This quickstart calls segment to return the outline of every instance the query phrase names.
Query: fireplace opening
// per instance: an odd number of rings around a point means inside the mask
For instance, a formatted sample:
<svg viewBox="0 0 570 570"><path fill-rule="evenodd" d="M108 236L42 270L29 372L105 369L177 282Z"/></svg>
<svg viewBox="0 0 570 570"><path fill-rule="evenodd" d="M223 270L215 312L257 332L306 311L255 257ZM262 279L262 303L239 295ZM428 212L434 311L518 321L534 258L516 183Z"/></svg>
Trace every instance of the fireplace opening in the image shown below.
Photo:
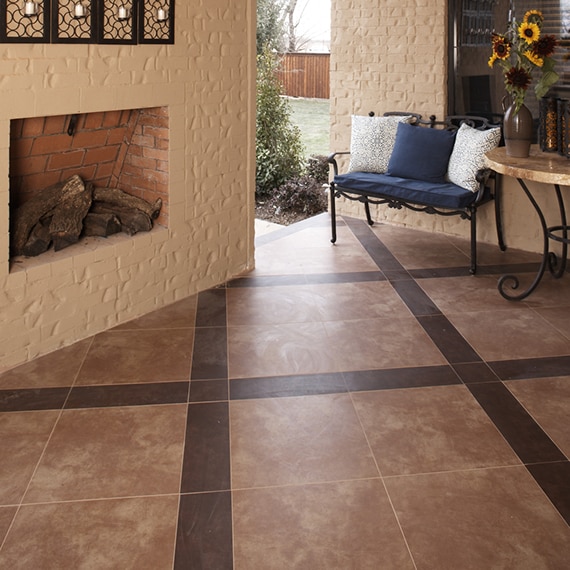
<svg viewBox="0 0 570 570"><path fill-rule="evenodd" d="M32 247L26 250L27 255L14 246L14 238L21 229L21 213L36 209L35 204L42 201L48 192L56 193L62 188L76 192L79 183L87 188L92 201L89 205L89 213L92 220L96 205L99 211L103 197L123 198L137 211L138 204L148 203L155 208L147 213L152 220L151 226L168 227L169 121L167 106L91 113L16 119L10 121L10 160L9 173L11 268L16 260L20 267L29 257L38 255ZM131 236L145 228L146 222L137 227L126 224L126 210L121 231ZM50 251L66 248L65 241L59 243L48 237ZM80 242L86 235L105 235L89 233L86 222L79 222L81 226ZM54 224L48 211L43 217L43 226ZM102 246L106 239L89 237L91 247L94 238ZM69 213L60 213L60 218L70 218Z"/></svg>

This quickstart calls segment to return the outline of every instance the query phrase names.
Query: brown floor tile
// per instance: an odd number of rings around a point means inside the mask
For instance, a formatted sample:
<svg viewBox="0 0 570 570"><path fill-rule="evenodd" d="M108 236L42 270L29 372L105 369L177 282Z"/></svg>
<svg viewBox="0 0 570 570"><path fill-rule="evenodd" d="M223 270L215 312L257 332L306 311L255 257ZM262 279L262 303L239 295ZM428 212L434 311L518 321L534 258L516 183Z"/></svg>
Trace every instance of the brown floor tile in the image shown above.
<svg viewBox="0 0 570 570"><path fill-rule="evenodd" d="M0 507L0 545L2 544L17 511L17 507Z"/></svg>
<svg viewBox="0 0 570 570"><path fill-rule="evenodd" d="M113 329L115 331L124 330L165 329L188 328L194 326L196 315L197 295L180 300L161 309L157 310L118 326Z"/></svg>
<svg viewBox="0 0 570 570"><path fill-rule="evenodd" d="M230 425L232 472L232 488L244 488L375 477L378 473L349 395L321 395L308 398L281 398L230 402Z"/></svg>
<svg viewBox="0 0 570 570"><path fill-rule="evenodd" d="M353 394L354 404L381 472L383 476L399 475L520 464L519 460L495 428L487 416L464 386L444 386L417 389L395 390Z"/></svg>
<svg viewBox="0 0 570 570"><path fill-rule="evenodd" d="M154 570L171 570L173 562L178 496L164 496L129 499L94 501L25 506L20 509L0 555L0 567L14 569L62 569L83 568L87 569L120 568L132 568Z"/></svg>
<svg viewBox="0 0 570 570"><path fill-rule="evenodd" d="M509 310L501 311L480 311L468 313L459 313L449 314L448 318L482 358L488 361L566 355L570 354L570 341L563 336L531 309L516 311Z"/></svg>
<svg viewBox="0 0 570 570"><path fill-rule="evenodd" d="M362 570L410 570L414 567L380 479L292 487L238 491L234 493L234 534L235 570L249 570L253 569L276 570L290 569L305 570L357 569Z"/></svg>
<svg viewBox="0 0 570 570"><path fill-rule="evenodd" d="M405 318L410 316L410 312L388 281L372 282L345 283L329 285L313 285L308 289L313 293L318 312L321 320L326 321L351 320L373 318Z"/></svg>
<svg viewBox="0 0 570 570"><path fill-rule="evenodd" d="M286 286L282 287L253 287L231 288L227 291L228 326L243 325L255 325L278 324L302 322L314 322L319 320L319 315L316 308L314 295L308 287L296 286Z"/></svg>
<svg viewBox="0 0 570 570"><path fill-rule="evenodd" d="M389 495L413 556L420 568L444 570L470 569L475 570L503 569L512 568L533 570L540 569L566 569L570 556L570 529L539 488L524 467L499 468L390 478L385 481Z"/></svg>
<svg viewBox="0 0 570 570"><path fill-rule="evenodd" d="M57 411L40 411L36 412L20 412L0 414L0 505L16 505L20 503L59 415Z"/></svg>
<svg viewBox="0 0 570 570"><path fill-rule="evenodd" d="M228 327L228 357L230 378L237 378L302 374L312 374L338 371L335 356L338 349L331 345L322 323L289 323L281 325L265 325Z"/></svg>
<svg viewBox="0 0 570 570"><path fill-rule="evenodd" d="M371 227L383 243L391 250L393 254L406 269L437 267L446 267L463 266L469 264L469 256L453 245L445 235L434 233L430 233L427 237L425 232L385 225L375 226Z"/></svg>
<svg viewBox="0 0 570 570"><path fill-rule="evenodd" d="M96 336L84 362L77 380L77 385L106 384L184 380L189 380L194 333L194 329L180 329L176 330L142 330L105 332Z"/></svg>
<svg viewBox="0 0 570 570"><path fill-rule="evenodd" d="M91 338L66 347L0 374L0 390L26 388L35 388L58 387L63 386L68 387L73 385L86 354L92 342Z"/></svg>
<svg viewBox="0 0 570 570"><path fill-rule="evenodd" d="M565 377L510 381L505 383L509 389L535 420L544 430L565 455L570 459L570 429L569 425L570 411L570 376Z"/></svg>
<svg viewBox="0 0 570 570"><path fill-rule="evenodd" d="M446 364L444 357L414 318L396 318L390 319L380 318L364 320L325 322L329 345L336 350L337 370L343 371L438 365Z"/></svg>
<svg viewBox="0 0 570 570"><path fill-rule="evenodd" d="M25 496L26 503L174 493L179 491L186 421L186 405L142 406L126 408L109 408L85 410L72 410L63 412Z"/></svg>
<svg viewBox="0 0 570 570"><path fill-rule="evenodd" d="M557 307L541 308L535 308L536 312L540 315L550 324L554 327L567 338L570 339L570 306L555 306Z"/></svg>
<svg viewBox="0 0 570 570"><path fill-rule="evenodd" d="M468 312L494 310L520 310L525 308L525 304L508 301L501 296L497 289L497 276L478 276L454 277L442 279L422 279L417 282L443 313L448 314L460 312Z"/></svg>

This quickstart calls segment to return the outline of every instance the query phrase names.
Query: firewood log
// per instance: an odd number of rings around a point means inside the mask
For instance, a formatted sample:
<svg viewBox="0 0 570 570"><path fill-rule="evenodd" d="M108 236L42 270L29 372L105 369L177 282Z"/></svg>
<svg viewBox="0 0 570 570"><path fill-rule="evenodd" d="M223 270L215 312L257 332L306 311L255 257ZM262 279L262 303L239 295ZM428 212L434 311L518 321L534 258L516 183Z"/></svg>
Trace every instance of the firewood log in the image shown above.
<svg viewBox="0 0 570 570"><path fill-rule="evenodd" d="M116 215L120 221L122 230L129 235L133 235L141 231L150 231L152 228L152 219L144 212L135 208L121 208L111 203L98 201L94 201L90 212L107 214L111 213Z"/></svg>
<svg viewBox="0 0 570 570"><path fill-rule="evenodd" d="M113 234L121 232L121 223L118 217L112 213L99 213L89 212L83 222L83 235L88 236L93 236L106 237Z"/></svg>
<svg viewBox="0 0 570 570"><path fill-rule="evenodd" d="M152 204L140 198L136 197L116 188L107 188L95 187L93 194L93 200L97 202L103 202L114 205L122 209L129 208L133 208L142 211L152 220L157 218L160 213L163 201L159 198Z"/></svg>
<svg viewBox="0 0 570 570"><path fill-rule="evenodd" d="M21 255L32 230L40 220L55 208L62 200L85 191L85 186L82 180L78 175L74 175L65 181L61 182L39 192L17 209L14 215L14 225L12 231L12 250L14 255Z"/></svg>
<svg viewBox="0 0 570 570"><path fill-rule="evenodd" d="M93 185L89 182L83 192L68 197L59 203L53 211L53 216L49 228L55 251L58 251L75 243L78 241L83 228L83 221L91 206L92 202L92 197Z"/></svg>

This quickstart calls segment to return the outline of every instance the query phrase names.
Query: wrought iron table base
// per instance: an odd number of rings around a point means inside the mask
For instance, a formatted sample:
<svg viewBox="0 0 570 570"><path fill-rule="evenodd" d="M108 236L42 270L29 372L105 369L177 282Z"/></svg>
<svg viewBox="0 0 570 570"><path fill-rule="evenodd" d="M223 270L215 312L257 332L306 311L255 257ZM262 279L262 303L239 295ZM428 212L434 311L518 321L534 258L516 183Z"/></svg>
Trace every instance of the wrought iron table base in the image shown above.
<svg viewBox="0 0 570 570"><path fill-rule="evenodd" d="M538 272L530 286L520 294L512 294L507 291L508 286L513 291L517 290L520 284L518 277L509 274L501 277L498 283L498 290L503 297L508 300L521 300L529 296L536 288L544 276L547 267L554 278L561 278L566 270L568 245L570 241L568 234L570 228L567 224L565 206L559 184L554 184L560 215L561 225L548 227L544 215L525 182L520 178L516 178L538 215L542 229L543 237L543 251L542 260ZM562 243L562 252L560 258L549 249L550 239Z"/></svg>

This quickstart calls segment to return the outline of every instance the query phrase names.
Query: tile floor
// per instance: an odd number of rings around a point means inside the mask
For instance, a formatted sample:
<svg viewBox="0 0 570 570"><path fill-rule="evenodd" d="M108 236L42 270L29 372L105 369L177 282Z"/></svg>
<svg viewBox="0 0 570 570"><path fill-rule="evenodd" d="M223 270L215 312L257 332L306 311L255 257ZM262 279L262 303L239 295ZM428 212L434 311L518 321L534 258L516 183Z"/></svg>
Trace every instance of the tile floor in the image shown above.
<svg viewBox="0 0 570 570"><path fill-rule="evenodd" d="M538 290L524 302L505 301L496 290L497 276L511 270L530 278L538 256L482 245L478 276L468 276L467 244L462 240L350 219L341 224L337 245L329 243L328 216L324 215L257 238L255 272L0 375L0 567L4 569L311 569L437 570L542 569L561 570L570 568L570 276L558 281L547 275Z"/></svg>

